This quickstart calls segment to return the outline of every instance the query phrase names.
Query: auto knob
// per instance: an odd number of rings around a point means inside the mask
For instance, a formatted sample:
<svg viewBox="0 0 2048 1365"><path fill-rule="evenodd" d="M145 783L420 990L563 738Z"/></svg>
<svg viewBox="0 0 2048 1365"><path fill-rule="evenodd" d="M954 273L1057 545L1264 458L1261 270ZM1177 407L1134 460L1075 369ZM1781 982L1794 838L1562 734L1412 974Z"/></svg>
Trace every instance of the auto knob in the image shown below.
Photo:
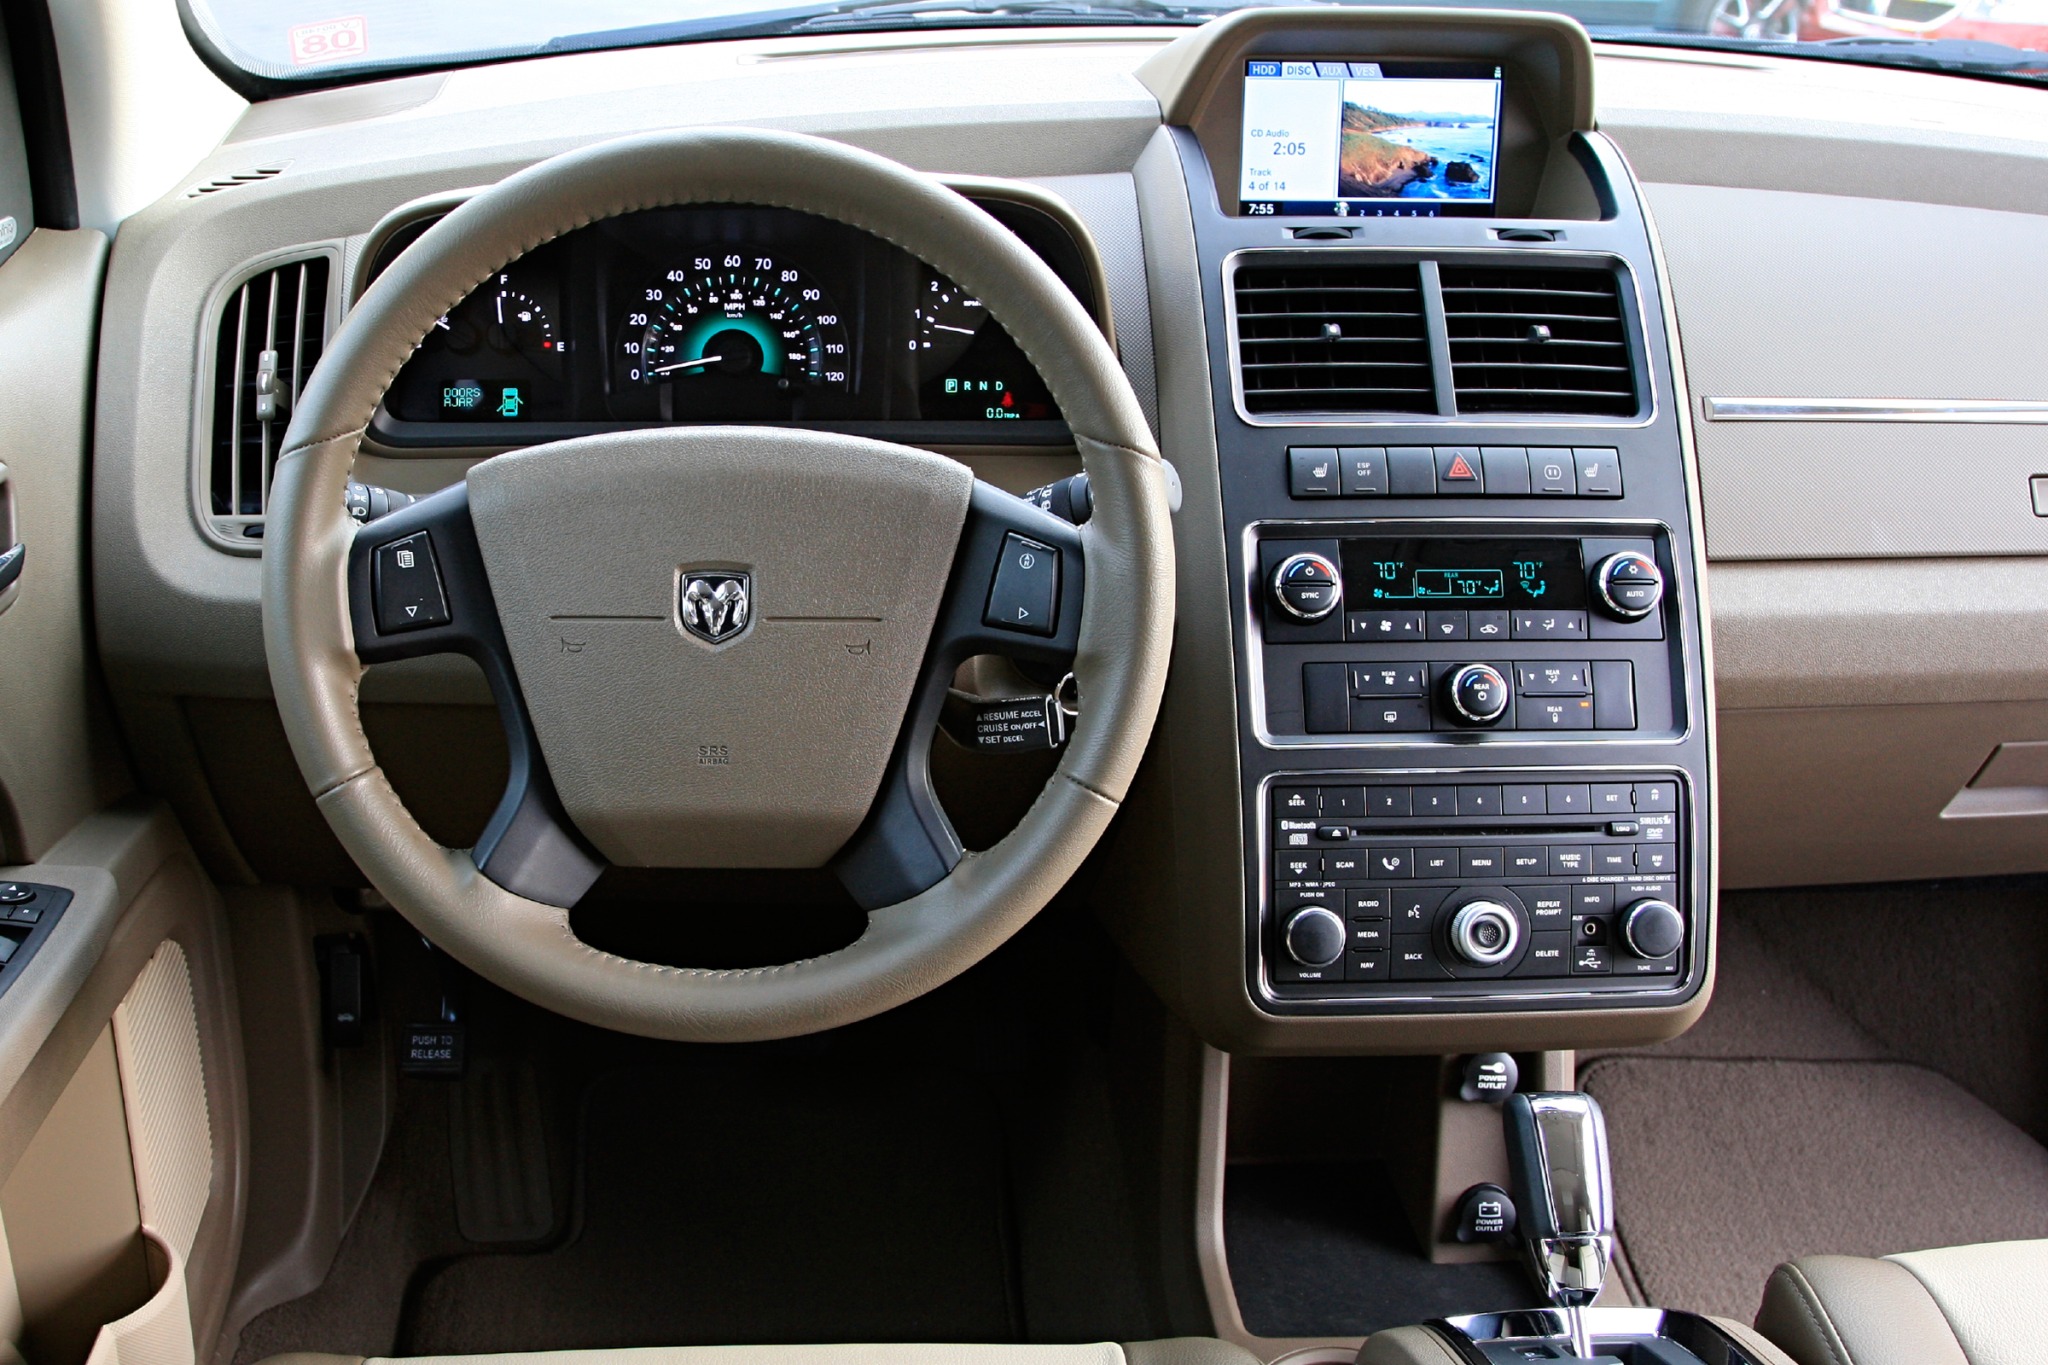
<svg viewBox="0 0 2048 1365"><path fill-rule="evenodd" d="M1510 683L1499 670L1488 664L1474 663L1457 667L1447 677L1444 686L1445 702L1458 719L1473 725L1489 725L1499 720L1507 711L1511 698Z"/></svg>
<svg viewBox="0 0 2048 1365"><path fill-rule="evenodd" d="M1597 565L1593 574L1593 588L1598 605L1611 616L1626 621L1640 620L1654 612L1660 603L1664 592L1664 574L1651 557L1636 551L1624 551L1606 556Z"/></svg>
<svg viewBox="0 0 2048 1365"><path fill-rule="evenodd" d="M1448 934L1451 948L1460 957L1475 966L1495 966L1509 959L1520 945L1521 937L1520 921L1509 908L1497 902L1482 899L1469 902L1457 910L1450 923Z"/></svg>
<svg viewBox="0 0 2048 1365"><path fill-rule="evenodd" d="M1325 555L1303 551L1287 557L1275 569L1271 582L1272 597L1282 612L1298 621L1315 622L1326 618L1341 606L1342 594L1339 569Z"/></svg>
<svg viewBox="0 0 2048 1365"><path fill-rule="evenodd" d="M1623 913L1621 920L1621 933L1624 944L1637 956L1651 959L1662 958L1678 950L1683 940L1684 923L1679 911L1665 900L1645 899L1636 902Z"/></svg>
<svg viewBox="0 0 2048 1365"><path fill-rule="evenodd" d="M1327 967L1338 961L1343 955L1346 936L1344 923L1336 914L1322 906L1308 906L1296 912L1288 919L1283 934L1284 945L1296 962L1308 967Z"/></svg>

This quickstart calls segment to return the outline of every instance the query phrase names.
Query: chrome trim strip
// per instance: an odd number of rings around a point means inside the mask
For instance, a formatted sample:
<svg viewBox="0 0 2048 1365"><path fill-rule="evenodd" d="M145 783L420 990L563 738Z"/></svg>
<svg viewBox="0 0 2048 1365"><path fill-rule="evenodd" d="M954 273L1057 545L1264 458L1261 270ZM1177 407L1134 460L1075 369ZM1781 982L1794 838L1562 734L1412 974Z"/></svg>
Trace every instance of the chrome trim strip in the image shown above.
<svg viewBox="0 0 2048 1365"><path fill-rule="evenodd" d="M1804 398L1780 397L1707 397L1701 399L1704 418L1710 421L1927 423L2048 425L2048 402L2031 400Z"/></svg>
<svg viewBox="0 0 2048 1365"><path fill-rule="evenodd" d="M1641 283L1628 260L1616 253L1552 247L1526 251L1499 247L1394 247L1347 245L1295 245L1239 248L1228 253L1221 264L1226 347L1233 408L1240 421L1252 428L1399 427L1539 428L1634 429L1653 426L1660 410L1658 380L1643 334L1646 316ZM1627 280L1635 311L1625 323L1646 390L1639 416L1627 418L1569 414L1533 414L1490 416L1433 413L1304 413L1285 416L1251 414L1244 400L1234 280L1242 258L1268 258L1303 253L1319 254L1325 260L1340 255L1414 260L1419 266L1472 255L1586 265L1606 265L1619 271Z"/></svg>

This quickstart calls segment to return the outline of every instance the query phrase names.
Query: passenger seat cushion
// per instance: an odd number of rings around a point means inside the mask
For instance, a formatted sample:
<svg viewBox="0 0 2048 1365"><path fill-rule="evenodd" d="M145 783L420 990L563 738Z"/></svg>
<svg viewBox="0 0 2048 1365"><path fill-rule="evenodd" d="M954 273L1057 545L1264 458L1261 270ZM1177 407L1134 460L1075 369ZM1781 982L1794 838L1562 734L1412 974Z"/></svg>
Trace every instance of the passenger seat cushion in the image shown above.
<svg viewBox="0 0 2048 1365"><path fill-rule="evenodd" d="M1890 1260L1825 1255L1805 1257L1778 1267L1770 1277L1755 1326L1802 1365L1990 1365L1967 1357L1940 1306L1911 1270Z"/></svg>
<svg viewBox="0 0 2048 1365"><path fill-rule="evenodd" d="M1937 1305L1971 1365L2018 1365L2048 1358L2048 1239L1952 1247L1897 1255L1887 1258L1910 1271Z"/></svg>

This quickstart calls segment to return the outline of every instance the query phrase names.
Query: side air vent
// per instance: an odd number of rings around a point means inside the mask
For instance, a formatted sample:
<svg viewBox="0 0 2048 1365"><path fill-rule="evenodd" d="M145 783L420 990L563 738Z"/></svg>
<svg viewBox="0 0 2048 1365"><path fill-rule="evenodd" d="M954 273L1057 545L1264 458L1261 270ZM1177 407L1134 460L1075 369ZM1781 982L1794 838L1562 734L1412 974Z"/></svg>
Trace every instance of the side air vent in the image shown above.
<svg viewBox="0 0 2048 1365"><path fill-rule="evenodd" d="M1352 263L1245 265L1236 272L1234 285L1238 357L1244 405L1247 413L1431 413L1437 411L1420 273L1417 266Z"/></svg>
<svg viewBox="0 0 2048 1365"><path fill-rule="evenodd" d="M282 173L285 168L285 163L248 169L193 186L187 192L186 198L201 198L274 177Z"/></svg>
<svg viewBox="0 0 2048 1365"><path fill-rule="evenodd" d="M232 544L258 545L280 443L304 385L320 355L326 335L330 259L321 254L272 266L253 275L225 297L217 327L211 386L211 438L204 496L213 528Z"/></svg>
<svg viewBox="0 0 2048 1365"><path fill-rule="evenodd" d="M1489 413L1632 416L1639 410L1636 377L1617 274L1609 269L1544 266L1472 266L1444 264L1439 268L1457 409L1461 415Z"/></svg>

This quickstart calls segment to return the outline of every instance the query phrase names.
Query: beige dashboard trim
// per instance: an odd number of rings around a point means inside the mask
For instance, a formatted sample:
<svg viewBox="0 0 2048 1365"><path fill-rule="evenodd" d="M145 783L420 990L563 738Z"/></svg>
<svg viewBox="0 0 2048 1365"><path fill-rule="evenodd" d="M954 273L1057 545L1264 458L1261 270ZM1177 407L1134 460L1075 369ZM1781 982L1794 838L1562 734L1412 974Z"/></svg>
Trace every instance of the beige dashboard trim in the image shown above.
<svg viewBox="0 0 2048 1365"><path fill-rule="evenodd" d="M2014 400L1861 398L1726 397L1707 396L1701 399L1705 420L1723 422L1845 422L2048 425L2048 401Z"/></svg>

